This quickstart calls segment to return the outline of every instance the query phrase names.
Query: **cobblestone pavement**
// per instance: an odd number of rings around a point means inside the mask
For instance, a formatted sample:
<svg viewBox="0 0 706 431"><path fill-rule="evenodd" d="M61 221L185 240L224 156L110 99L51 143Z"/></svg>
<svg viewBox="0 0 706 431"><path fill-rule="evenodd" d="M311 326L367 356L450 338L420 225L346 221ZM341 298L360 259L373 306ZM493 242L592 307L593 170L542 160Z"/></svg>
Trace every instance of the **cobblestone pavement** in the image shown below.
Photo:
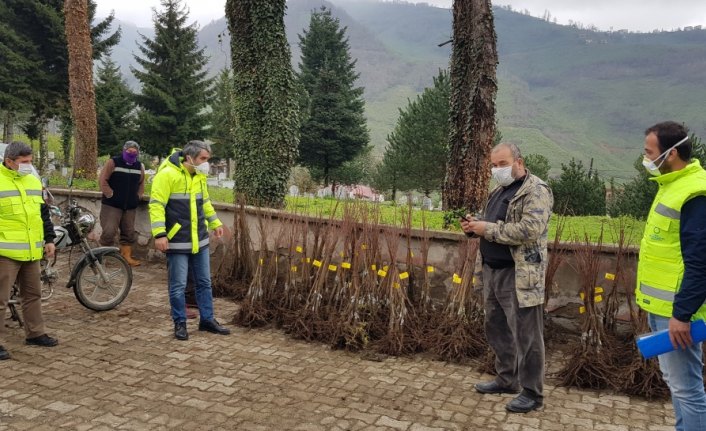
<svg viewBox="0 0 706 431"><path fill-rule="evenodd" d="M670 403L654 403L626 396L556 387L550 379L546 389L546 404L543 411L523 415L506 413L504 406L510 397L475 394L473 384L490 378L469 367L437 362L419 357L385 359L382 363L366 360L359 355L331 350L324 345L294 341L278 330L248 330L238 327L227 337L198 332L195 321L189 321L190 341L174 341L168 311L164 264L137 268L132 292L119 309L97 314L82 307L68 290L58 287L54 297L44 306L49 333L60 338L60 346L50 349L23 345L23 332L12 321L5 345L14 358L0 362L0 430L153 430L170 429L203 430L360 430L389 429L415 431L432 430L673 430L673 415ZM237 305L219 298L215 309L222 322L230 320Z"/></svg>

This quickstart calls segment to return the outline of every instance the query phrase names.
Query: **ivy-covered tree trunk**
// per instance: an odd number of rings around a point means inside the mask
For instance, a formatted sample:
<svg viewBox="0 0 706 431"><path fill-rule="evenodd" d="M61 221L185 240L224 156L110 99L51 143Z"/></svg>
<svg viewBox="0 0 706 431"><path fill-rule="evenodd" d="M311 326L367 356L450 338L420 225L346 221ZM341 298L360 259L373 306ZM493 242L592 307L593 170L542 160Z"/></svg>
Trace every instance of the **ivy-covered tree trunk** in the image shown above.
<svg viewBox="0 0 706 431"><path fill-rule="evenodd" d="M12 111L6 111L3 120L3 142L8 143L12 142L14 138L14 133L15 113Z"/></svg>
<svg viewBox="0 0 706 431"><path fill-rule="evenodd" d="M234 75L234 101L237 127L236 131L234 188L235 194L244 194L250 204L272 207L283 207L287 183L293 163L296 159L299 136L298 105L290 52L284 28L285 0L227 0L226 5L226 15L231 35L232 67Z"/></svg>
<svg viewBox="0 0 706 431"><path fill-rule="evenodd" d="M92 69L93 65L92 57L91 30L89 25L88 0L65 0L64 6L66 35L69 57L69 94L75 127L75 161L75 176L88 179L95 179L97 174L97 126L94 89Z"/></svg>
<svg viewBox="0 0 706 431"><path fill-rule="evenodd" d="M453 36L454 40L451 64L451 127L446 178L443 190L443 206L445 210L460 210L475 212L481 209L487 196L490 173L489 154L494 141L495 131L495 99L497 91L496 70L498 60L496 46L496 37L490 0L455 0L453 8L454 21L453 26Z"/></svg>

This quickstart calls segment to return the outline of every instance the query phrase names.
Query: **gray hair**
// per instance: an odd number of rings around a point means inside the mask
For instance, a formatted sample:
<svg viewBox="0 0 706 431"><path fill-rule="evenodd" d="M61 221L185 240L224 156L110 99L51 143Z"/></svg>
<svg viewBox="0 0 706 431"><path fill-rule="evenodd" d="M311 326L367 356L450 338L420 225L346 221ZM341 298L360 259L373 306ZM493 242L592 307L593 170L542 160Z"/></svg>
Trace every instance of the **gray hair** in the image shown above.
<svg viewBox="0 0 706 431"><path fill-rule="evenodd" d="M138 143L134 141L130 140L128 141L126 141L123 146L123 150L126 150L130 148L134 148L140 151L140 148Z"/></svg>
<svg viewBox="0 0 706 431"><path fill-rule="evenodd" d="M492 148L492 152L494 153L499 150L503 148L508 148L512 154L513 160L517 160L522 158L522 156L521 152L519 148L516 144L510 143L501 143Z"/></svg>
<svg viewBox="0 0 706 431"><path fill-rule="evenodd" d="M32 148L25 143L19 141L14 141L7 146L4 153L4 158L14 161L18 158L27 156L32 155Z"/></svg>
<svg viewBox="0 0 706 431"><path fill-rule="evenodd" d="M202 150L206 150L211 155L211 149L210 145L202 141L198 140L192 140L183 148L182 152L185 157L189 156L193 159L197 158L200 154Z"/></svg>

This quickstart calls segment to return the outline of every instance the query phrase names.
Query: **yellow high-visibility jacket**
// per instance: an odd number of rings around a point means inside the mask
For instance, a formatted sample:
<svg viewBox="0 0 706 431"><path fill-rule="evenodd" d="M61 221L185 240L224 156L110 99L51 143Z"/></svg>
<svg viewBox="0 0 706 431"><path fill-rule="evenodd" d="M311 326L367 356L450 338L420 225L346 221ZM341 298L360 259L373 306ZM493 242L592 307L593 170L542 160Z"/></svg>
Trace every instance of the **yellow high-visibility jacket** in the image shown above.
<svg viewBox="0 0 706 431"><path fill-rule="evenodd" d="M207 176L199 173L192 174L182 165L183 155L180 149L175 149L171 156L161 164L153 180L149 204L149 211L151 223L151 230L153 237L158 238L166 236L169 242L168 253L197 253L209 244L208 228L214 229L222 225L210 200L207 187Z"/></svg>
<svg viewBox="0 0 706 431"><path fill-rule="evenodd" d="M39 260L43 257L44 234L43 223L41 215L41 206L44 202L42 194L42 183L33 175L21 176L15 171L6 167L0 162L0 256L19 261L32 261Z"/></svg>

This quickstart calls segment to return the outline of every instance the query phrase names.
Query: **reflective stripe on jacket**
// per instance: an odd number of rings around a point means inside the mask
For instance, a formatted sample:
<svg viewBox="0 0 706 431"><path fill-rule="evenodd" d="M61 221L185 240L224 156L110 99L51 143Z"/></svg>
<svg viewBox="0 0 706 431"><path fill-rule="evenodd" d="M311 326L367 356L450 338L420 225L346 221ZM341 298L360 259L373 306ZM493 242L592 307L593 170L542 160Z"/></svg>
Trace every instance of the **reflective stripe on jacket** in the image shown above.
<svg viewBox="0 0 706 431"><path fill-rule="evenodd" d="M681 251L680 230L681 207L690 199L699 195L706 195L706 173L697 159L693 161L683 169L653 178L660 186L649 213L640 247L636 289L636 302L641 308L651 313L666 317L671 317L675 293L680 289L684 273L684 264ZM693 316L693 320L706 319L706 305L702 305Z"/></svg>
<svg viewBox="0 0 706 431"><path fill-rule="evenodd" d="M167 236L169 243L168 253L198 253L202 247L208 246L209 240L208 229L214 229L222 225L210 200L207 187L207 177L199 173L191 175L182 164L183 156L180 150L175 150L169 158L163 162L153 180L150 197L149 208L152 235L156 238Z"/></svg>
<svg viewBox="0 0 706 431"><path fill-rule="evenodd" d="M129 165L123 160L122 156L112 157L115 167L107 181L110 187L113 191L113 195L109 198L104 195L101 201L104 204L125 210L129 210L137 208L139 201L139 196L140 184L143 179L143 172L142 163L138 161L131 165Z"/></svg>
<svg viewBox="0 0 706 431"><path fill-rule="evenodd" d="M44 241L43 221L41 217L41 206L44 202L41 182L33 175L20 176L17 172L0 164L0 256L19 261L34 261L42 258Z"/></svg>

